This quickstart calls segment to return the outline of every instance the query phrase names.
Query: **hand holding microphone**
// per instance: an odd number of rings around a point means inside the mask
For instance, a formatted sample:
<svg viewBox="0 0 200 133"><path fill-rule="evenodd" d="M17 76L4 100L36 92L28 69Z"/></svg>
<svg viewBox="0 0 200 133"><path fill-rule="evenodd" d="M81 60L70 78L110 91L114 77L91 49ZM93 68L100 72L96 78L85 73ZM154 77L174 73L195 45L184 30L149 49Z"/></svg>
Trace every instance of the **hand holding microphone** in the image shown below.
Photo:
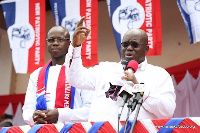
<svg viewBox="0 0 200 133"><path fill-rule="evenodd" d="M135 60L131 60L127 65L125 69L124 68L125 72L124 70L125 76L122 76L121 78L126 80L127 81L131 81L135 84L138 84L139 83L136 78L134 74L137 70L138 68L138 64Z"/></svg>
<svg viewBox="0 0 200 133"><path fill-rule="evenodd" d="M131 91L134 84L132 83L136 83L137 84L138 82L134 74L133 73L137 71L138 65L138 63L134 60L129 61L129 59L128 58L124 58L122 61L122 66L126 66L125 69L126 70L125 73L126 75L121 78L124 79L128 82L121 88L121 89L119 93L119 96L122 97L123 100L122 101L120 105L118 117L120 118L122 111L124 107L125 103L127 103L128 99L133 96L132 92Z"/></svg>
<svg viewBox="0 0 200 133"><path fill-rule="evenodd" d="M136 78L134 74L135 73L131 73L127 71L124 72L125 75L120 78L123 79L127 81L127 82L131 82L135 84L139 84L139 83Z"/></svg>

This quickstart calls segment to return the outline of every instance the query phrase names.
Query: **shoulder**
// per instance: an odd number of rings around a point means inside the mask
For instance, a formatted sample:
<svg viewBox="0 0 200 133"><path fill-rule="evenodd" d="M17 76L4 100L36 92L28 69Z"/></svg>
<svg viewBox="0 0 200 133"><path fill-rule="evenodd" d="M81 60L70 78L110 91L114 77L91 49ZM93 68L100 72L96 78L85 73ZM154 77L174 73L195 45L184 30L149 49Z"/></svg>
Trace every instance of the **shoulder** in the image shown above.
<svg viewBox="0 0 200 133"><path fill-rule="evenodd" d="M39 67L39 68L35 70L31 73L30 78L34 78L38 77L40 70L44 67Z"/></svg>
<svg viewBox="0 0 200 133"><path fill-rule="evenodd" d="M162 74L169 75L169 73L163 68L159 66L156 66L151 64L147 64L146 70L149 71L153 72L154 73Z"/></svg>
<svg viewBox="0 0 200 133"><path fill-rule="evenodd" d="M94 69L93 70L97 71L101 71L101 72L105 70L109 70L114 68L118 68L121 67L122 68L121 64L116 62L111 62L105 61L107 62L100 62L99 65L97 65L93 67Z"/></svg>
<svg viewBox="0 0 200 133"><path fill-rule="evenodd" d="M106 66L104 67L109 66L116 66L120 64L119 62L112 62L104 61L106 62L101 62L100 61L99 66Z"/></svg>

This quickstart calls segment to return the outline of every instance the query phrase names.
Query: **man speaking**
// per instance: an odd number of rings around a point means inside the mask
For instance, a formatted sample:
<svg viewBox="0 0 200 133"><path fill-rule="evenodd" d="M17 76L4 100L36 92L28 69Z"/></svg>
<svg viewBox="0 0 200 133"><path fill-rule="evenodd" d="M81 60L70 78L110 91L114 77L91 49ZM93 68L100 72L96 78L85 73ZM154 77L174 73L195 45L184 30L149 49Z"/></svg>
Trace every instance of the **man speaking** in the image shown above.
<svg viewBox="0 0 200 133"><path fill-rule="evenodd" d="M121 62L102 62L95 66L91 68L87 69L82 66L81 53L81 46L82 42L86 39L90 31L88 28L83 26L84 16L78 23L76 30L74 32L73 40L68 50L68 54L65 61L66 65L66 71L69 78L69 83L74 86L81 89L87 89L95 91L94 95L94 99L91 104L89 119L89 121L116 121L118 118L119 107L123 99L120 97L114 100L110 98L106 98L105 92L107 92L112 85L121 86L125 85L126 81L131 81L135 84L144 83L145 85L143 98L143 102L139 112L138 119L153 119L168 118L172 117L176 106L175 101L175 96L173 84L172 80L170 76L165 69L147 63L147 60L145 56L149 50L149 46L147 44L148 40L148 36L143 30L139 29L132 29L126 32L123 37L121 45L121 58L128 58L137 61L139 65L137 70L135 73L127 71L124 71L123 66ZM127 115L127 106L125 105L121 115L121 120L125 120ZM135 112L134 111L129 118L134 118Z"/></svg>

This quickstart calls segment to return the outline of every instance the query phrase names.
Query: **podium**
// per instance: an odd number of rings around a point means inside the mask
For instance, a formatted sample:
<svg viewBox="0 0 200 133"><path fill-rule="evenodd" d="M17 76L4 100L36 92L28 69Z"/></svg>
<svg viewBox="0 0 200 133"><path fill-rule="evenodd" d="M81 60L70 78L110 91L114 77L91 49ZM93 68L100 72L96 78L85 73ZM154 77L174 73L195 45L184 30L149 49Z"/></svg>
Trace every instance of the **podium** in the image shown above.
<svg viewBox="0 0 200 133"><path fill-rule="evenodd" d="M116 124L113 124L113 122L106 121L104 122L89 122L73 123L69 123L63 124L65 123L55 124L48 124L28 125L19 126L7 127L1 127L0 129L0 133L68 133L66 132L73 133L117 133L118 129ZM163 132L168 133L172 133L170 132L176 133L180 133L185 132L190 133L188 132L195 133L199 133L200 131L200 117L190 117L186 118L179 118L153 119L137 120L134 130L134 133L163 133ZM119 128L119 133L123 133L125 121L120 121ZM128 121L127 130L128 131L130 131L131 127L133 121Z"/></svg>

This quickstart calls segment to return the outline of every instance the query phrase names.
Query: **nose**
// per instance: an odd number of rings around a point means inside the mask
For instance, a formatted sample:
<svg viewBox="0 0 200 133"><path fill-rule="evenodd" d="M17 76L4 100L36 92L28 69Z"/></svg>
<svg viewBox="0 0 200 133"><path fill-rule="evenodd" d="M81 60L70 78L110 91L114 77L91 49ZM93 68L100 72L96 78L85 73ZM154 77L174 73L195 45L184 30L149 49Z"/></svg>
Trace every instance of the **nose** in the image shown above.
<svg viewBox="0 0 200 133"><path fill-rule="evenodd" d="M58 45L59 43L58 44L58 39L55 38L53 44L54 45Z"/></svg>
<svg viewBox="0 0 200 133"><path fill-rule="evenodd" d="M127 50L133 50L134 49L132 45L130 43L127 48Z"/></svg>

